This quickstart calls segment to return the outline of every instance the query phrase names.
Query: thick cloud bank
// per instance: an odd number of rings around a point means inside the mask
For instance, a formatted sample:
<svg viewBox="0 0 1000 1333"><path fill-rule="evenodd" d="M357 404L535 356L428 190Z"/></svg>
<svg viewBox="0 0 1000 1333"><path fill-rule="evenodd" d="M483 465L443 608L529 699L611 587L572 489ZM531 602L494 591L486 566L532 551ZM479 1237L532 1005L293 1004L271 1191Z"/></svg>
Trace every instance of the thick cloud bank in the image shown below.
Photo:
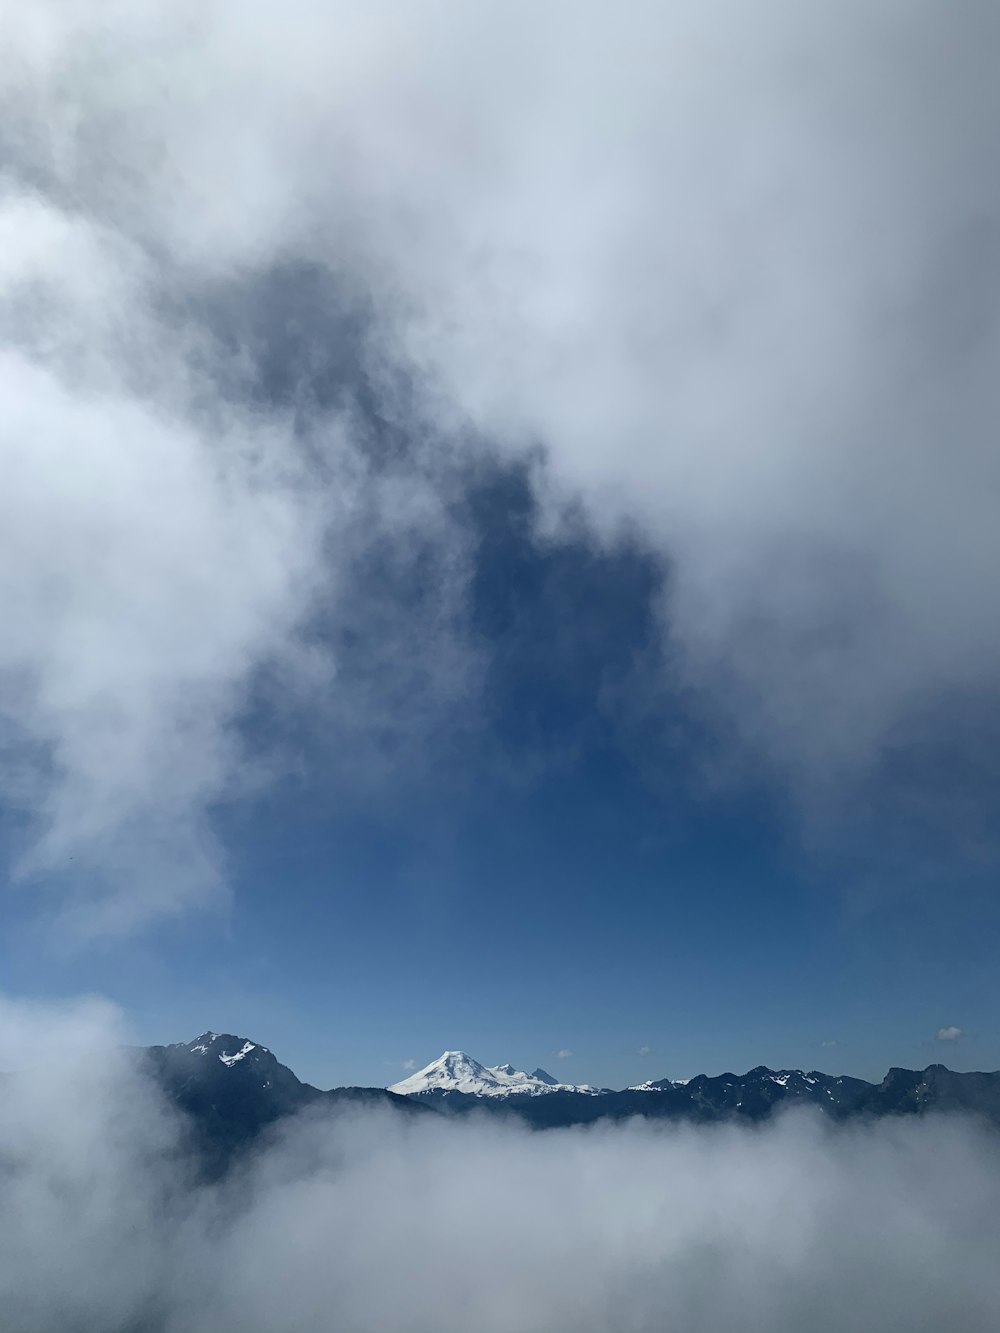
<svg viewBox="0 0 1000 1333"><path fill-rule="evenodd" d="M0 602L0 699L6 799L28 813L26 870L75 869L87 929L114 930L217 892L223 877L206 812L269 773L247 771L237 721L264 676L291 698L336 696L336 634L310 635L316 605L352 623L340 596L359 558L375 549L388 568L431 550L419 630L373 611L378 688L351 715L433 708L470 687L461 616L468 541L448 509L445 479L470 425L513 456L540 445L538 489L552 523L580 495L596 534L632 527L672 566L671 659L735 719L738 735L809 789L864 773L888 748L953 735L958 704L988 693L1000 665L997 404L1000 189L994 169L1000 15L988 2L692 3L557 6L294 2L277 11L226 0L207 5L39 0L8 15L2 39L0 222ZM361 397L408 438L406 464L374 449L359 412Z"/></svg>
<svg viewBox="0 0 1000 1333"><path fill-rule="evenodd" d="M984 1331L994 1328L1000 1283L995 1260L1000 1212L1000 1151L994 1134L958 1118L837 1128L794 1114L760 1130L665 1128L638 1122L593 1130L534 1132L490 1122L398 1118L393 1112L293 1123L265 1149L248 1156L223 1186L196 1186L186 1176L175 1123L149 1087L97 1044L103 1026L91 1010L80 1016L20 1016L36 1039L33 1073L8 1083L0 1103L0 1292L7 1324L21 1333L228 1330L435 1333L527 1327L539 1333L676 1330L840 1330Z"/></svg>

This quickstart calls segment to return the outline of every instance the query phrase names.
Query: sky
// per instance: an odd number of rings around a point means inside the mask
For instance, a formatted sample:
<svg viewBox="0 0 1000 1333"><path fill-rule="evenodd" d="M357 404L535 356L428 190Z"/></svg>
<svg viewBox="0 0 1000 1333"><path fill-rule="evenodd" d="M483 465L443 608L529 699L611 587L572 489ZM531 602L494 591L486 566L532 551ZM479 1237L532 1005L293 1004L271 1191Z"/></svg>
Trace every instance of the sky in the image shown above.
<svg viewBox="0 0 1000 1333"><path fill-rule="evenodd" d="M1000 1006L993 979L998 912L1000 453L997 437L1000 186L994 168L1000 16L991 4L882 0L814 6L635 1L627 24L606 5L292 3L284 7L38 0L4 24L0 127L0 867L0 987L45 1005L96 995L118 1007L137 1042L183 1041L208 1028L251 1036L316 1085L391 1083L448 1049L607 1086L765 1064L880 1077L890 1065L1000 1066Z"/></svg>

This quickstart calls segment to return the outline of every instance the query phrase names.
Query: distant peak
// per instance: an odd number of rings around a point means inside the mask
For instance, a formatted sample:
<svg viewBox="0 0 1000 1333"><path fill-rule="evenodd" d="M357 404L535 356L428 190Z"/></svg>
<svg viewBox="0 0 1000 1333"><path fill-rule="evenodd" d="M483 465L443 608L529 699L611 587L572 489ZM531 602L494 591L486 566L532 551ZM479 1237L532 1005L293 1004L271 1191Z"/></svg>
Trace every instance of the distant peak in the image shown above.
<svg viewBox="0 0 1000 1333"><path fill-rule="evenodd" d="M403 1095L457 1093L476 1096L501 1097L516 1095L536 1095L558 1090L590 1093L596 1091L587 1085L562 1084L544 1070L537 1069L531 1074L518 1070L509 1063L486 1067L463 1051L445 1051L442 1055L420 1070L404 1079L389 1086L389 1091Z"/></svg>

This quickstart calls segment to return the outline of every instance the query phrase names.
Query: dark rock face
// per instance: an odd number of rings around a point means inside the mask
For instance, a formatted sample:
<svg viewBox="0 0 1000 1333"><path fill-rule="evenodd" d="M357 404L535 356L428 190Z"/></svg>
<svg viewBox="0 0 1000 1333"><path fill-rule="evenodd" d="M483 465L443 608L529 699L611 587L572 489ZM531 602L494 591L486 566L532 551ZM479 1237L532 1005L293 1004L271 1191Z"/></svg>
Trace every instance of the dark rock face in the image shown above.
<svg viewBox="0 0 1000 1333"><path fill-rule="evenodd" d="M142 1068L151 1075L169 1103L177 1107L184 1116L190 1144L205 1175L213 1177L223 1174L237 1156L253 1145L262 1134L285 1118L313 1108L317 1113L347 1107L390 1107L408 1115L425 1113L427 1108L383 1089L346 1087L323 1091L301 1081L267 1049L242 1037L208 1032L188 1043L140 1048L135 1054Z"/></svg>
<svg viewBox="0 0 1000 1333"><path fill-rule="evenodd" d="M921 1072L892 1067L880 1085L868 1085L871 1089L864 1100L862 1109L878 1114L917 1114L929 1111L961 1111L974 1114L1000 1125L1000 1073L982 1072L957 1073L935 1063Z"/></svg>

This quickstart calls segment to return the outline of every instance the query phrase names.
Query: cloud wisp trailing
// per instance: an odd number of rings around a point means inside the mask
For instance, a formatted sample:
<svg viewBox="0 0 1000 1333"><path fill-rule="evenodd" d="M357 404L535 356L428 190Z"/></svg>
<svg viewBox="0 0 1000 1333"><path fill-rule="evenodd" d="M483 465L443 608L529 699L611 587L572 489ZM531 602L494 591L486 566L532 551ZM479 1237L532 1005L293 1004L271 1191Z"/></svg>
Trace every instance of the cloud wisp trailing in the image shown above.
<svg viewBox="0 0 1000 1333"><path fill-rule="evenodd" d="M20 1011L34 1041L31 1073L7 1081L0 1111L0 1220L4 1233L0 1280L6 1319L24 1333L53 1329L252 1330L398 1329L406 1333L529 1326L542 1332L662 1329L666 1320L697 1333L736 1323L750 1330L882 1330L993 1329L1000 1291L995 1259L1000 1198L1000 1165L995 1136L961 1119L883 1121L847 1129L793 1114L760 1129L661 1127L642 1122L579 1131L534 1132L491 1121L369 1114L292 1122L265 1147L246 1155L229 1183L197 1186L185 1174L179 1125L128 1061L102 1045L118 1035L113 1013Z"/></svg>
<svg viewBox="0 0 1000 1333"><path fill-rule="evenodd" d="M536 488L550 533L578 498L598 541L628 527L671 565L667 636L672 665L705 692L740 742L824 801L911 741L933 749L961 701L988 695L1000 661L993 597L1000 470L995 442L1000 195L991 161L1000 97L992 72L1000 22L993 7L859 2L810 8L769 0L763 13L732 3L638 5L628 26L604 3L542 13L521 4L347 7L296 0L279 20L229 0L207 7L39 2L5 26L0 234L0 387L3 393L0 695L6 802L26 813L22 873L72 875L77 928L112 932L225 892L224 854L212 834L212 807L267 779L276 760L249 764L238 721L265 679L287 698L323 699L344 727L442 705L474 688L475 658L462 617L470 542L449 506L456 465L475 434L510 458L541 446ZM350 582L367 559L377 586L431 554L418 613L364 600L370 684L360 709L338 703L337 627L354 631L359 602ZM327 292L318 323L274 302L293 273L302 292Z"/></svg>

